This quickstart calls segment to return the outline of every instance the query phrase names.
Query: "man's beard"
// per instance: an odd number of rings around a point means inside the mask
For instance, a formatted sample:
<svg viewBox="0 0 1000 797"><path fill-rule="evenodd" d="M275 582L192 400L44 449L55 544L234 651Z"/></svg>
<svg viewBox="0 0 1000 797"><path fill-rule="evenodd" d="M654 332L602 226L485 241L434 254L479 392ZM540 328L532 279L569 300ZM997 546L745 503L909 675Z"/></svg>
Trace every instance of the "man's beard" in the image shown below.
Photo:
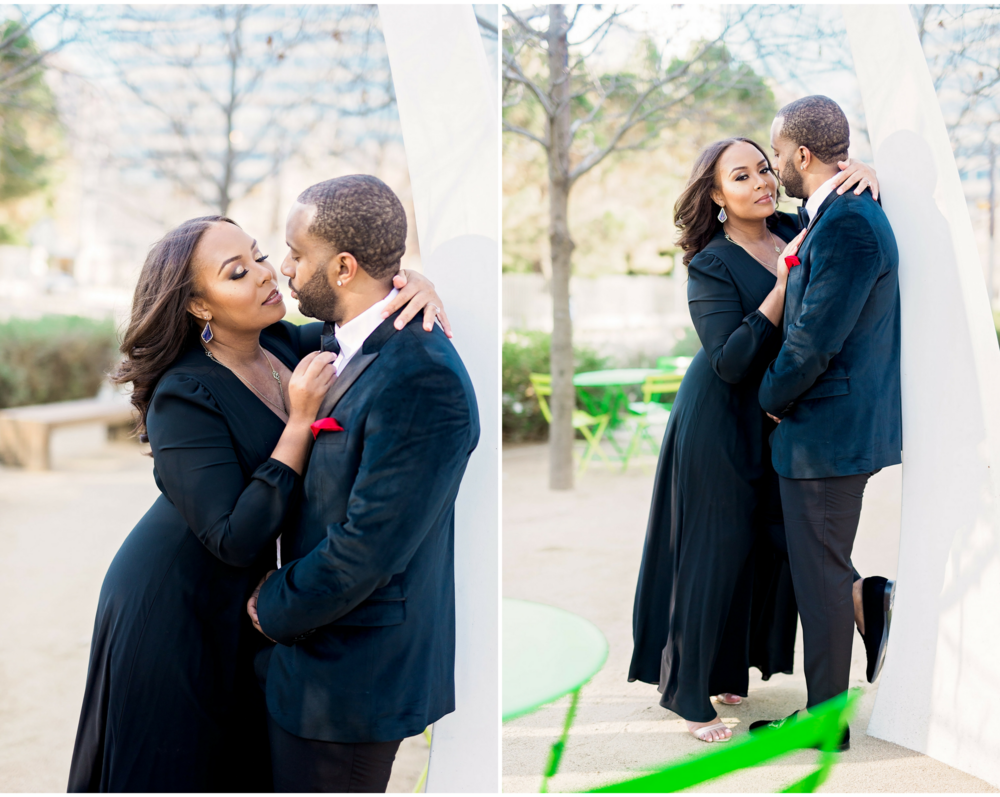
<svg viewBox="0 0 1000 797"><path fill-rule="evenodd" d="M804 199L808 198L805 194L804 182L801 174L794 169L794 164L790 161L786 163L785 168L779 175L787 196L795 198Z"/></svg>
<svg viewBox="0 0 1000 797"><path fill-rule="evenodd" d="M341 303L338 296L329 284L326 274L327 270L325 266L316 271L307 283L299 288L294 288L297 294L300 312L304 315L328 322L339 323L342 315Z"/></svg>

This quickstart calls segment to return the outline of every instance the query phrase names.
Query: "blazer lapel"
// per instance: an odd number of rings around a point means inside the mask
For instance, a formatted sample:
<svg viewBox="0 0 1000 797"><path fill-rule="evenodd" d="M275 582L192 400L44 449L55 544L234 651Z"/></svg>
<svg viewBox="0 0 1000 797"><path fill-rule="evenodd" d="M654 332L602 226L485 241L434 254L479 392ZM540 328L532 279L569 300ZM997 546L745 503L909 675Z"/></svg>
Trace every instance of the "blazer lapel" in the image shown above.
<svg viewBox="0 0 1000 797"><path fill-rule="evenodd" d="M783 319L783 331L787 334L787 329L797 318L801 309L801 301L808 278L810 266L806 258L806 251L809 245L809 233L818 221L839 195L834 190L825 199L807 225L805 237L801 243L798 252L802 265L789 273L786 291L785 311Z"/></svg>
<svg viewBox="0 0 1000 797"><path fill-rule="evenodd" d="M337 376L332 386L324 398L317 415L317 419L329 417L336 405L349 388L372 362L378 357L378 352L366 354L362 351L355 354L339 376Z"/></svg>
<svg viewBox="0 0 1000 797"><path fill-rule="evenodd" d="M317 419L325 418L330 416L340 399L357 379L378 356L381 348L395 332L394 322L401 311L397 311L381 323L364 342L362 349L353 356L339 376L337 376L332 386L324 398L317 415Z"/></svg>
<svg viewBox="0 0 1000 797"><path fill-rule="evenodd" d="M840 196L834 191L832 191L821 204L816 213L810 220L808 226L806 227L807 235L826 211L832 204L834 200Z"/></svg>

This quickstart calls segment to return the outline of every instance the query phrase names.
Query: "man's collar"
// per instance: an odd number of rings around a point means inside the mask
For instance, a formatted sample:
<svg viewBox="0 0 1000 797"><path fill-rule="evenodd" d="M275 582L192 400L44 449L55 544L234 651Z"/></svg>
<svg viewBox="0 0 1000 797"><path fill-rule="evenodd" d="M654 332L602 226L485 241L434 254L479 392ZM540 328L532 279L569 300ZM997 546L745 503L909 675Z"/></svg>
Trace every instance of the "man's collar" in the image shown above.
<svg viewBox="0 0 1000 797"><path fill-rule="evenodd" d="M383 308L400 292L393 287L386 297L372 305L347 323L335 327L335 333L343 354L348 358L362 347L366 340L383 322L381 315Z"/></svg>
<svg viewBox="0 0 1000 797"><path fill-rule="evenodd" d="M810 220L814 219L821 206L826 199L834 191L834 181L838 175L833 175L813 192L807 200L804 206L808 213Z"/></svg>

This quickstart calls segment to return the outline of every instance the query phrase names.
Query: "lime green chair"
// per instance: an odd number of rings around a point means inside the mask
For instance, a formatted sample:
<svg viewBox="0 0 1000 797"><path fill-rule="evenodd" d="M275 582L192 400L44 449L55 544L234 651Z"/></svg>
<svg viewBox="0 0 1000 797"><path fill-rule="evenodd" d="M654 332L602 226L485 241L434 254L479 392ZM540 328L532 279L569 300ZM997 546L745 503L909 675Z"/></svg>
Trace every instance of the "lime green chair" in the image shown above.
<svg viewBox="0 0 1000 797"><path fill-rule="evenodd" d="M634 429L632 436L623 456L623 471L627 469L630 460L638 451L642 443L646 442L654 455L658 455L660 449L659 442L649 432L650 426L666 426L673 403L667 403L652 400L663 396L675 396L683 379L683 374L657 374L646 377L642 387L643 402L630 402L629 411L633 417Z"/></svg>
<svg viewBox="0 0 1000 797"><path fill-rule="evenodd" d="M647 376L642 385L643 403L647 404L651 403L653 398L665 395L675 396L678 391L683 379L683 374L672 374L666 373Z"/></svg>
<svg viewBox="0 0 1000 797"><path fill-rule="evenodd" d="M819 749L818 766L813 772L783 789L783 793L814 792L828 777L839 756L836 750L849 719L857 710L861 689L853 689L812 709L810 713L797 721L789 722L778 729L769 729L753 735L748 734L727 744L723 749L693 756L673 763L656 772L591 790L591 793L671 793L712 780L735 771L760 765L797 750Z"/></svg>
<svg viewBox="0 0 1000 797"><path fill-rule="evenodd" d="M573 413L572 424L574 429L580 431L587 443L587 447L581 459L579 472L582 474L595 454L601 457L610 468L611 462L600 446L601 441L610 421L610 414L594 415L581 410L575 409ZM551 424L552 420L550 408L546 400L552 393L550 374L531 373L530 378L541 411L547 423Z"/></svg>

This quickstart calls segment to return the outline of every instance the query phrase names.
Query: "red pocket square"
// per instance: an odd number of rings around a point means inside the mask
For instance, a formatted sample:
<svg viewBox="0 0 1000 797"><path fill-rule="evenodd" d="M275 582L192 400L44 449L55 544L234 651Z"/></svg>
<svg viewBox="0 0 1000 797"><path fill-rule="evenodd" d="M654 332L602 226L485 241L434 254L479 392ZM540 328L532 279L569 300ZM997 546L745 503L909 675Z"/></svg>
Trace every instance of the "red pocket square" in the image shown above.
<svg viewBox="0 0 1000 797"><path fill-rule="evenodd" d="M794 255L786 256L785 260L786 266L789 268L800 265L801 263L798 257Z"/></svg>
<svg viewBox="0 0 1000 797"><path fill-rule="evenodd" d="M315 440L320 431L331 431L335 432L340 431L344 431L343 427L340 425L336 419L332 417L328 417L315 421L310 426Z"/></svg>

